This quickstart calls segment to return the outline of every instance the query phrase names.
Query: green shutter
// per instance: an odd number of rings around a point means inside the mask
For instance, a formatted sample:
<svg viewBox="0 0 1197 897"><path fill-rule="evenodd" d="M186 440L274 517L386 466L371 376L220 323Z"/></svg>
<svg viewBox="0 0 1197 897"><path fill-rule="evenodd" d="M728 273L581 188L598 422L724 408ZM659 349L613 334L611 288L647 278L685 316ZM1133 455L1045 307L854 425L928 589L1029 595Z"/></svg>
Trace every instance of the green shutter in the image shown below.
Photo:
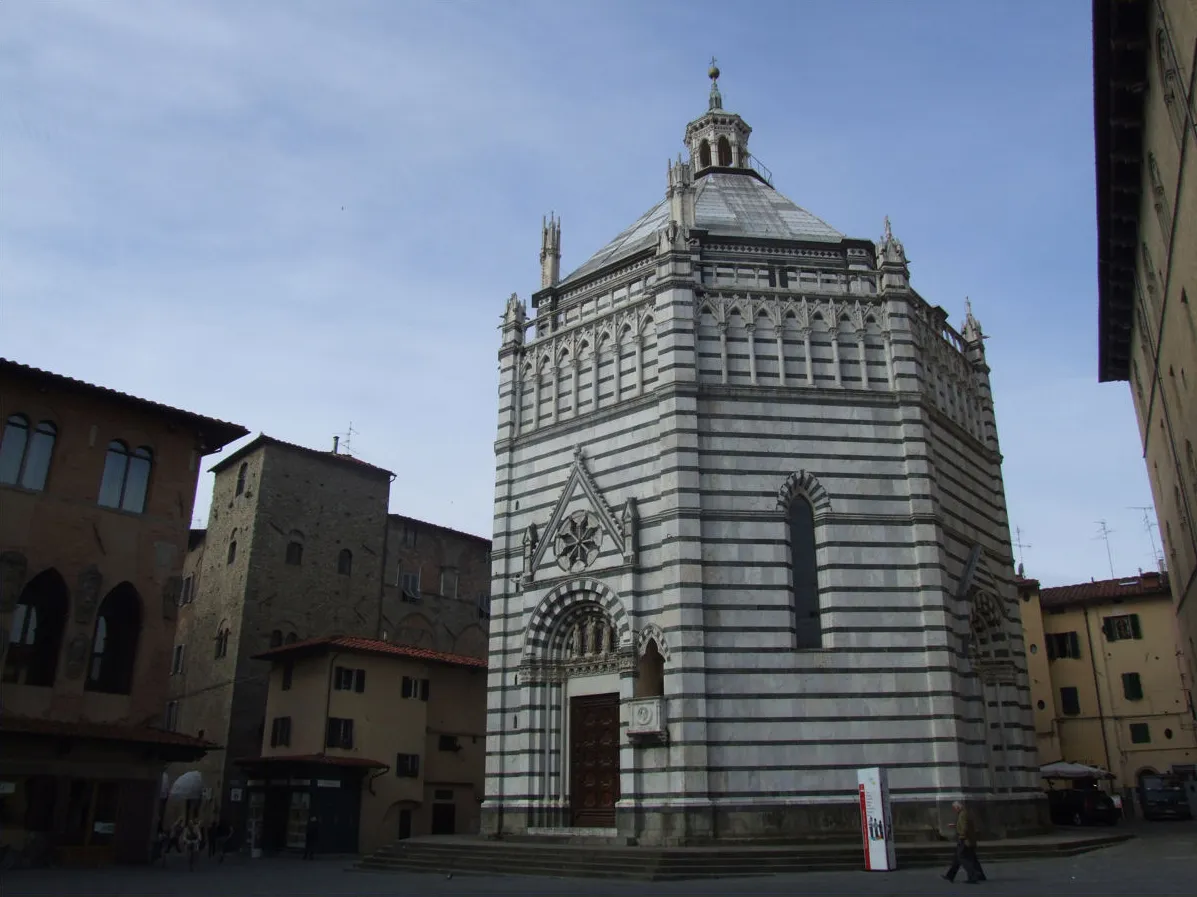
<svg viewBox="0 0 1197 897"><path fill-rule="evenodd" d="M1069 653L1070 657L1079 659L1081 656L1079 640L1078 634L1074 631L1068 633Z"/></svg>
<svg viewBox="0 0 1197 897"><path fill-rule="evenodd" d="M1125 699L1137 701L1142 699L1143 694L1140 676L1138 673L1123 673L1122 677Z"/></svg>
<svg viewBox="0 0 1197 897"><path fill-rule="evenodd" d="M1114 641L1116 638L1114 623L1112 617L1105 617L1102 621L1102 627L1103 633L1107 641Z"/></svg>
<svg viewBox="0 0 1197 897"><path fill-rule="evenodd" d="M1139 614L1131 614L1130 618L1132 633L1134 639L1141 639L1142 635L1139 618Z"/></svg>

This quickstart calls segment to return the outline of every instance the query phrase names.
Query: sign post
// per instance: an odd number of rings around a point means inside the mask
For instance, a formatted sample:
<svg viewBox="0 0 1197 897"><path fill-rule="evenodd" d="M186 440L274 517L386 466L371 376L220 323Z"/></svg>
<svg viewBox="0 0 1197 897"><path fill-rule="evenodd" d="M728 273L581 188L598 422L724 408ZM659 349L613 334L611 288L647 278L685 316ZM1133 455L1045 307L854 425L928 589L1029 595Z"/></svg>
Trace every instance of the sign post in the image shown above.
<svg viewBox="0 0 1197 897"><path fill-rule="evenodd" d="M869 871L894 871L896 867L896 857L886 769L875 767L858 770L858 785L865 864L865 869Z"/></svg>

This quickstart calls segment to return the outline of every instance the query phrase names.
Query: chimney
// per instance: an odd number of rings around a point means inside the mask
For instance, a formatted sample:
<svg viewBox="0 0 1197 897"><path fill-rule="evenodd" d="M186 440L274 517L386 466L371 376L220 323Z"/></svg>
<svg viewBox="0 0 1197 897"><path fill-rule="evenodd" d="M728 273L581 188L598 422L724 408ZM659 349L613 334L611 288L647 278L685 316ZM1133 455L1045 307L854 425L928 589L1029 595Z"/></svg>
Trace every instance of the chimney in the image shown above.
<svg viewBox="0 0 1197 897"><path fill-rule="evenodd" d="M337 454L339 447L339 436L334 436L333 443L333 448L332 450L333 454Z"/></svg>

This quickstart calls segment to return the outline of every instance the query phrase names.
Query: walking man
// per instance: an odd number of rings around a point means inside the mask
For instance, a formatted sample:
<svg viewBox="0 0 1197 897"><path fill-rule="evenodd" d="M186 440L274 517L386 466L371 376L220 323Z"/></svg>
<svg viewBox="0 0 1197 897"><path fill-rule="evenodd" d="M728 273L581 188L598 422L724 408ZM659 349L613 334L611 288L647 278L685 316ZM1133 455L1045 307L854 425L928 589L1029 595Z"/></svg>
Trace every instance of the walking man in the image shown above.
<svg viewBox="0 0 1197 897"><path fill-rule="evenodd" d="M958 871L963 867L967 875L966 882L972 884L987 880L976 853L977 834L975 826L967 810L960 801L955 801L951 808L958 814L954 825L956 832L956 847L954 859L943 878L952 883Z"/></svg>
<svg viewBox="0 0 1197 897"><path fill-rule="evenodd" d="M319 827L317 815L312 814L309 819L306 827L305 836L305 845L303 857L304 860L314 859L314 855L317 844Z"/></svg>

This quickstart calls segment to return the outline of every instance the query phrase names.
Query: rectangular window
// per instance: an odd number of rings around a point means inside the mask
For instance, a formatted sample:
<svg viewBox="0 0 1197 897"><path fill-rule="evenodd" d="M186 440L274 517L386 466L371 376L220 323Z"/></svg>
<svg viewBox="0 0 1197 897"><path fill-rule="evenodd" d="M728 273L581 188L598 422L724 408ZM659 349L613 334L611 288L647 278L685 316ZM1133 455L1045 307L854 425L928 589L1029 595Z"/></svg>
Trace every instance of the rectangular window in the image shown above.
<svg viewBox="0 0 1197 897"><path fill-rule="evenodd" d="M440 576L440 592L443 597L454 599L458 598L458 573L456 569L450 568L442 568Z"/></svg>
<svg viewBox="0 0 1197 897"><path fill-rule="evenodd" d="M273 747L281 746L289 748L291 740L291 717L287 716L285 717L277 717L272 720L270 745Z"/></svg>
<svg viewBox="0 0 1197 897"><path fill-rule="evenodd" d="M286 660L283 665L281 690L289 690L292 688L294 668L292 660Z"/></svg>
<svg viewBox="0 0 1197 897"><path fill-rule="evenodd" d="M354 672L354 691L357 693L364 693L366 672L364 669L356 669Z"/></svg>
<svg viewBox="0 0 1197 897"><path fill-rule="evenodd" d="M329 717L326 736L326 746L332 748L353 749L353 720L344 718L333 718Z"/></svg>
<svg viewBox="0 0 1197 897"><path fill-rule="evenodd" d="M438 750L442 751L455 752L461 749L457 736L441 734L438 739Z"/></svg>
<svg viewBox="0 0 1197 897"><path fill-rule="evenodd" d="M1080 714L1079 694L1077 688L1073 687L1062 687L1060 690L1062 712L1066 715L1074 716Z"/></svg>
<svg viewBox="0 0 1197 897"><path fill-rule="evenodd" d="M1142 635L1138 614L1128 614L1126 615L1110 616L1103 618L1102 627L1105 638L1109 641L1115 641L1136 639L1141 639Z"/></svg>
<svg viewBox="0 0 1197 897"><path fill-rule="evenodd" d="M401 600L413 603L420 603L421 599L420 586L420 574L418 570L414 572L402 572L400 578L402 591Z"/></svg>
<svg viewBox="0 0 1197 897"><path fill-rule="evenodd" d="M170 701L167 705L164 720L164 729L171 732L177 731L179 719L179 701Z"/></svg>
<svg viewBox="0 0 1197 897"><path fill-rule="evenodd" d="M406 522L403 527L402 534L402 543L404 548L415 548L417 541L417 529L414 523Z"/></svg>
<svg viewBox="0 0 1197 897"><path fill-rule="evenodd" d="M420 679L420 700L425 702L429 701L430 693L430 681L427 679Z"/></svg>
<svg viewBox="0 0 1197 897"><path fill-rule="evenodd" d="M479 619L489 619L491 615L491 597L484 593L478 596L477 601L477 610Z"/></svg>
<svg viewBox="0 0 1197 897"><path fill-rule="evenodd" d="M1137 701L1143 699L1143 692L1139 673L1123 673L1122 680L1124 695L1127 700Z"/></svg>
<svg viewBox="0 0 1197 897"><path fill-rule="evenodd" d="M401 690L401 698L411 698L413 695L414 684L415 680L407 676L402 677Z"/></svg>
<svg viewBox="0 0 1197 897"><path fill-rule="evenodd" d="M1078 633L1074 632L1051 633L1045 634L1045 640L1049 661L1064 658L1080 659L1081 655Z"/></svg>
<svg viewBox="0 0 1197 897"><path fill-rule="evenodd" d="M354 691L361 694L365 689L365 670L352 668L336 667L334 675L334 690Z"/></svg>
<svg viewBox="0 0 1197 897"><path fill-rule="evenodd" d="M428 679L418 679L413 677L403 676L401 683L401 697L428 701L430 692L430 683Z"/></svg>
<svg viewBox="0 0 1197 897"><path fill-rule="evenodd" d="M420 764L420 757L416 754L408 754L400 753L396 755L395 772L397 777L405 777L414 778L419 776Z"/></svg>
<svg viewBox="0 0 1197 897"><path fill-rule="evenodd" d="M1146 744L1151 742L1150 730L1148 723L1133 723L1129 725L1131 742L1135 744Z"/></svg>
<svg viewBox="0 0 1197 897"><path fill-rule="evenodd" d="M182 673L184 669L184 650L185 646L180 644L174 646L173 650L171 671L172 675L177 675Z"/></svg>

